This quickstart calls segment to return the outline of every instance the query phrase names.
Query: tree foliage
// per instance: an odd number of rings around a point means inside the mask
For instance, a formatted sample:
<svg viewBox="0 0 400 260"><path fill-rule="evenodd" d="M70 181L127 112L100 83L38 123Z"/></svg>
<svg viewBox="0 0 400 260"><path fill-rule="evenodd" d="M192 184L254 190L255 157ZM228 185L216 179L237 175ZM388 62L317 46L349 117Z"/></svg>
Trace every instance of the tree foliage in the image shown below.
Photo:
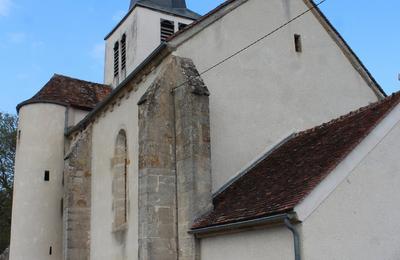
<svg viewBox="0 0 400 260"><path fill-rule="evenodd" d="M13 115L2 113L0 111L0 252L4 251L9 245L11 225L11 218L12 202L13 188L14 166L17 132L17 117Z"/></svg>

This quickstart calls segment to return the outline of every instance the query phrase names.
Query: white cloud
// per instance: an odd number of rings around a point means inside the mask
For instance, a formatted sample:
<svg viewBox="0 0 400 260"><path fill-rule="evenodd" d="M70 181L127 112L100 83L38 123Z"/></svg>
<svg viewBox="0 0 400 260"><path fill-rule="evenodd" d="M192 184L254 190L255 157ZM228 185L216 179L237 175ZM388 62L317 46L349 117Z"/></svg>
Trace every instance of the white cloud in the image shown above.
<svg viewBox="0 0 400 260"><path fill-rule="evenodd" d="M8 38L11 43L18 44L25 42L26 36L26 34L22 32L13 32L15 33L10 33L8 36ZM0 0L1 1L3 0Z"/></svg>
<svg viewBox="0 0 400 260"><path fill-rule="evenodd" d="M0 0L0 16L7 16L9 14L11 7L12 3L11 0Z"/></svg>

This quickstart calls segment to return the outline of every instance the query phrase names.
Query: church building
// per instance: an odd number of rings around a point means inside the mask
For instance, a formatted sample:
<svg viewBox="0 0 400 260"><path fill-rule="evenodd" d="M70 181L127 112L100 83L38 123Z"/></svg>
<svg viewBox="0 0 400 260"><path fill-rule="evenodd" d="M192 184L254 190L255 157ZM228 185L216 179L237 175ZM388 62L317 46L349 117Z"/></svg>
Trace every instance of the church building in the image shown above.
<svg viewBox="0 0 400 260"><path fill-rule="evenodd" d="M10 260L285 260L353 260L400 259L400 207L396 206L400 197L400 93L388 96L319 9L320 2L309 0L228 0L202 17L188 8L184 0L131 0L126 15L105 38L104 82L100 84L55 74L36 95L17 106L19 117L15 170Z"/></svg>

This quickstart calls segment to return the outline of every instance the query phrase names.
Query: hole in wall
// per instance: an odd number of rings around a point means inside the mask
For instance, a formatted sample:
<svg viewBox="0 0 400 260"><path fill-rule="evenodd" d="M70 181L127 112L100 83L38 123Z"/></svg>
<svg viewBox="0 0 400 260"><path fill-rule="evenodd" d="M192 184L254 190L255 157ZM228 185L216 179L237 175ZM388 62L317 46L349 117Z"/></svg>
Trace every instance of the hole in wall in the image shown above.
<svg viewBox="0 0 400 260"><path fill-rule="evenodd" d="M48 181L46 182L50 181L50 171L46 170L44 173L44 181Z"/></svg>

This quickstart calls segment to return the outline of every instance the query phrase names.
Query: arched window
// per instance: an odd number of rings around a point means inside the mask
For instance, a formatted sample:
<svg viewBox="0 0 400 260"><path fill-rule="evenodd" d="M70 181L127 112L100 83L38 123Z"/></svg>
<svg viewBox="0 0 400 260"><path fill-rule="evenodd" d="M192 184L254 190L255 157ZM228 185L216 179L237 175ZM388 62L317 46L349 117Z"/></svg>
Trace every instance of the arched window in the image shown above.
<svg viewBox="0 0 400 260"><path fill-rule="evenodd" d="M125 70L126 68L126 34L123 34L122 38L121 39L121 70Z"/></svg>
<svg viewBox="0 0 400 260"><path fill-rule="evenodd" d="M119 44L117 41L114 46L114 77L117 77L119 73Z"/></svg>
<svg viewBox="0 0 400 260"><path fill-rule="evenodd" d="M127 222L128 200L128 183L127 168L128 164L127 149L127 143L126 132L123 130L121 130L118 135L116 140L114 156L112 163L113 181L112 185L113 187L112 191L113 199L113 207L114 216L113 229L118 230L124 227Z"/></svg>

